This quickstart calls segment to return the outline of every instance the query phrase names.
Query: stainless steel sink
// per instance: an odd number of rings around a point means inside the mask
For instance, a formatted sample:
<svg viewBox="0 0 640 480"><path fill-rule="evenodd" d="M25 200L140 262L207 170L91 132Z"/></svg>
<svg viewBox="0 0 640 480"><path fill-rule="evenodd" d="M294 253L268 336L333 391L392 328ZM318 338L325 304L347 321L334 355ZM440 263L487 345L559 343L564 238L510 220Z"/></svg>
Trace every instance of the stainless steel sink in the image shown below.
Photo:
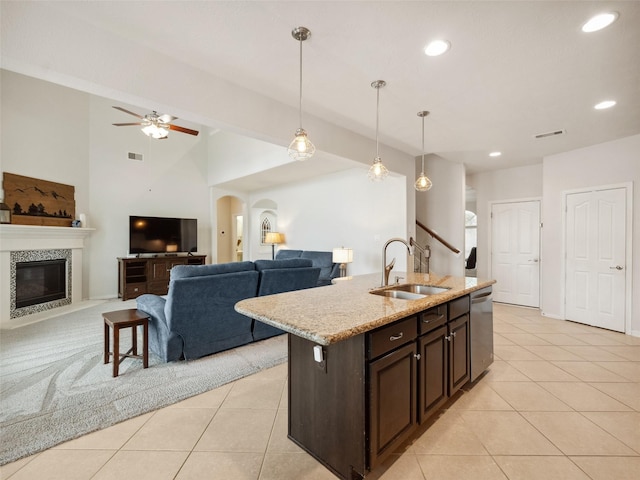
<svg viewBox="0 0 640 480"><path fill-rule="evenodd" d="M399 284L383 290L372 290L370 293L377 295L408 300L415 300L424 298L430 295L434 295L448 291L450 288L439 287L427 285L415 284Z"/></svg>
<svg viewBox="0 0 640 480"><path fill-rule="evenodd" d="M427 295L433 295L445 292L451 289L450 288L440 287L428 285L416 284L401 284L403 285L392 286L391 290L407 292L418 294Z"/></svg>
<svg viewBox="0 0 640 480"><path fill-rule="evenodd" d="M424 298L428 295L399 290L390 289L386 290L371 291L370 293L382 296L401 299L410 300L415 300Z"/></svg>

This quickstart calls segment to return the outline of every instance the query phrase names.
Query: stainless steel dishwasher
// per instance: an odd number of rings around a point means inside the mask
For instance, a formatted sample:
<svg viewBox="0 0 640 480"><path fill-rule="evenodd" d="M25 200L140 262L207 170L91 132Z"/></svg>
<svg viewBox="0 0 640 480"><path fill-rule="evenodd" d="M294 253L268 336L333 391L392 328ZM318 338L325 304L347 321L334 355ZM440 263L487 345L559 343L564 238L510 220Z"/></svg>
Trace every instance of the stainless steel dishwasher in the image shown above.
<svg viewBox="0 0 640 480"><path fill-rule="evenodd" d="M493 317L492 294L492 287L487 287L471 293L470 333L471 381L475 381L493 362Z"/></svg>

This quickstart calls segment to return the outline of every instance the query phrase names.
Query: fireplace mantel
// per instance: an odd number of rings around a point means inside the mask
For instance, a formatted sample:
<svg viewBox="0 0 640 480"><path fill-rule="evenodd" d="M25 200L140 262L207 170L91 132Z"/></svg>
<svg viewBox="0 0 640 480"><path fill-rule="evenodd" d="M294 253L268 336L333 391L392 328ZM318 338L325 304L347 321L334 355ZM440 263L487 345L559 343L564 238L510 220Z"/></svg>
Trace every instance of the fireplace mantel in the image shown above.
<svg viewBox="0 0 640 480"><path fill-rule="evenodd" d="M90 228L58 227L48 226L42 226L20 225L8 224L10 225L0 225L0 251L8 251L38 249L55 248L83 248L84 239L96 229ZM63 246L59 246L60 242L65 242ZM76 247L70 246L70 242L77 246Z"/></svg>
<svg viewBox="0 0 640 480"><path fill-rule="evenodd" d="M67 249L71 249L72 287L71 300L73 304L80 304L83 299L83 286L82 282L83 264L83 252L85 240L96 229L90 228L85 228L19 225L0 225L0 289L0 328L13 328L49 317L55 314L55 309L35 314L11 319L10 312L11 295L10 288L11 252L24 251Z"/></svg>

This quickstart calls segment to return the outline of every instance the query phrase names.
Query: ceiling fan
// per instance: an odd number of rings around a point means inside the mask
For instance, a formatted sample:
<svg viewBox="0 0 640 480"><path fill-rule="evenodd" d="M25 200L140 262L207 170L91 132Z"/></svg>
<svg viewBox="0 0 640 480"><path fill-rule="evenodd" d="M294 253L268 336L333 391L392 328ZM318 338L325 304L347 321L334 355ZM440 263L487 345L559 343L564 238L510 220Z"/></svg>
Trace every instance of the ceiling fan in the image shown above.
<svg viewBox="0 0 640 480"><path fill-rule="evenodd" d="M125 109L114 105L113 108L134 116L140 119L140 122L130 123L114 123L113 126L142 126L142 131L147 135L157 139L163 139L167 138L169 130L172 130L197 136L199 132L191 129L172 124L170 123L178 118L167 114L159 114L155 111L149 114L143 116Z"/></svg>

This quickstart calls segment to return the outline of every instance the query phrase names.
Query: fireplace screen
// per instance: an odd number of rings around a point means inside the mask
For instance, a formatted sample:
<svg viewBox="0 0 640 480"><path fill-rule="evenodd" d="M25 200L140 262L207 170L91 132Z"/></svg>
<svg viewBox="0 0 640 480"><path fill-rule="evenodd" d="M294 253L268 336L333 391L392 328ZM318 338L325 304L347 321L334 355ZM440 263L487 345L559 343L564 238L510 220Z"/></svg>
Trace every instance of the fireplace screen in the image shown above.
<svg viewBox="0 0 640 480"><path fill-rule="evenodd" d="M23 262L16 263L16 308L21 308L66 298L66 280L67 276L66 267L66 259L55 259L53 260L47 260Z"/></svg>

